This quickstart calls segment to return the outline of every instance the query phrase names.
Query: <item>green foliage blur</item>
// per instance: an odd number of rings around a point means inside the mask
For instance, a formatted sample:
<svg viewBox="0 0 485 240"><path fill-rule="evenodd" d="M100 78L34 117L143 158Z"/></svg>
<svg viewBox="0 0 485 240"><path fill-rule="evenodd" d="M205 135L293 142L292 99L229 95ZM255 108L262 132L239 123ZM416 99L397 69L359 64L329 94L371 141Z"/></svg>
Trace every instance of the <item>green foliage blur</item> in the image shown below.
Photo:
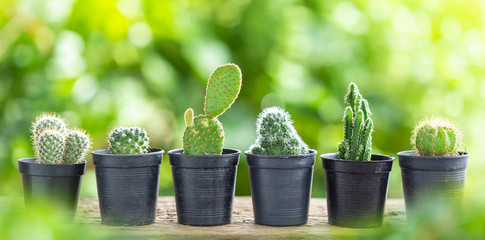
<svg viewBox="0 0 485 240"><path fill-rule="evenodd" d="M22 196L21 180L17 164L18 159L33 156L29 128L36 115L45 112L58 112L74 126L86 129L91 135L94 149L106 148L108 130L121 125L138 125L148 130L152 146L168 150L181 147L184 110L191 106L197 115L202 113L206 81L213 69L227 62L237 63L243 71L243 86L238 100L220 119L226 131L226 147L246 150L254 142L256 116L264 107L281 106L291 113L297 130L305 142L319 153L336 152L337 144L343 137L343 97L350 81L357 83L363 95L369 102L375 126L373 137L373 152L395 156L397 152L410 149L409 140L414 123L427 116L445 116L457 122L465 132L464 150L471 152L466 189L466 196L484 195L481 184L485 170L485 150L481 139L485 133L485 19L485 5L483 1L437 0L416 1L394 0L261 1L251 0L108 0L104 1L90 0L1 0L0 5L0 196ZM87 156L88 170L83 180L81 197L96 198L96 186L91 156ZM247 167L243 154L238 170L236 195L250 195ZM160 195L173 195L170 165L165 154L160 181ZM401 198L402 190L399 165L395 160L389 187L389 198ZM318 157L314 175L312 197L325 197L322 163Z"/></svg>

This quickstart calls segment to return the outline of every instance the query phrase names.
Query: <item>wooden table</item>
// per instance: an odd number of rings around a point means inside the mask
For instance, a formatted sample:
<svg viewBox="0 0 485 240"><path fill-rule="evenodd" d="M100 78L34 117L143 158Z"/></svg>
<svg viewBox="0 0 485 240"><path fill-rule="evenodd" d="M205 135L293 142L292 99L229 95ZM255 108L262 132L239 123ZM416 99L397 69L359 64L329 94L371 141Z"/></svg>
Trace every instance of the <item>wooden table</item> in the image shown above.
<svg viewBox="0 0 485 240"><path fill-rule="evenodd" d="M159 197L156 222L150 225L140 226L121 227L101 225L99 207L97 199L80 199L78 209L77 222L83 222L95 224L101 229L107 229L114 230L125 236L131 236L135 238L150 239L195 239L199 238L215 240L216 239L280 239L284 238L305 239L314 239L351 238L357 236L364 236L372 234L375 229L357 229L337 227L328 224L326 205L326 199L311 198L309 220L306 225L290 227L271 227L254 224L251 197L236 197L234 201L234 210L231 224L219 226L207 227L199 227L182 225L177 223L177 220L174 197ZM404 199L388 199L386 203L385 222L392 224L403 224L405 221Z"/></svg>

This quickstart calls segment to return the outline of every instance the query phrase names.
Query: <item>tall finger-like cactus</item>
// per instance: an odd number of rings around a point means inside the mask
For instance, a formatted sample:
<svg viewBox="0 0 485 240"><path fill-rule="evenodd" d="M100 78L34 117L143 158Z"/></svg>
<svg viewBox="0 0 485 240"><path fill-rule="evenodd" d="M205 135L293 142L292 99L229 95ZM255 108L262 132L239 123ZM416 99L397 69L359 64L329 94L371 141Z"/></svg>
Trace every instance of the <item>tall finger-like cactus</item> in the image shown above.
<svg viewBox="0 0 485 240"><path fill-rule="evenodd" d="M50 128L40 132L35 141L35 150L37 157L36 162L44 164L63 164L63 158L65 150L65 138L64 133L56 129Z"/></svg>
<svg viewBox="0 0 485 240"><path fill-rule="evenodd" d="M73 164L82 162L86 153L90 146L90 142L89 137L84 130L75 129L73 130L69 130L65 135L65 150L63 159L65 164Z"/></svg>
<svg viewBox="0 0 485 240"><path fill-rule="evenodd" d="M267 108L262 111L257 120L257 134L256 142L249 148L253 154L268 155L295 155L306 154L308 151L308 146L303 141L297 133L293 125L290 114L278 107L270 107L272 108Z"/></svg>
<svg viewBox="0 0 485 240"><path fill-rule="evenodd" d="M237 65L233 64L227 64L218 67L210 76L207 84L205 102L204 107L205 115L201 115L194 117L194 111L190 108L186 110L185 115L186 128L184 132L183 143L184 154L189 155L218 155L222 153L224 142L224 131L222 125L217 118L227 110L233 103L237 97L241 89L242 79L241 71Z"/></svg>
<svg viewBox="0 0 485 240"><path fill-rule="evenodd" d="M425 156L447 156L458 155L458 150L461 146L462 136L461 132L453 123L446 119L434 117L436 118L426 119L418 123L413 131L413 134L411 139L411 143L417 151L418 155Z"/></svg>
<svg viewBox="0 0 485 240"><path fill-rule="evenodd" d="M149 148L149 139L145 130L141 128L137 127L120 127L112 130L109 136L109 148L112 154L138 154L147 153Z"/></svg>
<svg viewBox="0 0 485 240"><path fill-rule="evenodd" d="M348 106L345 108L343 121L345 125L344 128L344 140L338 143L339 158L341 159L359 161L371 161L372 142L373 122L371 118L370 119L371 113L367 102L361 95L356 84L351 82L348 89L348 92L345 97L345 102Z"/></svg>
<svg viewBox="0 0 485 240"><path fill-rule="evenodd" d="M69 164L80 163L84 160L84 156L90 145L90 141L84 130L68 130L64 120L55 113L45 113L36 118L36 120L32 125L32 138L35 152L37 157L36 160L37 163L52 164Z"/></svg>

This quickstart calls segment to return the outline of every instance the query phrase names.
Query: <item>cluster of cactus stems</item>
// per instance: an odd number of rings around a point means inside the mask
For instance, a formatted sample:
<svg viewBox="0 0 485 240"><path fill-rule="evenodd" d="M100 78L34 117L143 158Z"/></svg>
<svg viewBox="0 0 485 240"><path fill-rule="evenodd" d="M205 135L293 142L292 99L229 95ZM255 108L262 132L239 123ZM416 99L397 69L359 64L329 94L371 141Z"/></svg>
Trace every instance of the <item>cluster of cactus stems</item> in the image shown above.
<svg viewBox="0 0 485 240"><path fill-rule="evenodd" d="M371 161L372 142L373 122L371 118L370 119L371 114L367 100L364 99L360 93L356 84L351 82L348 89L348 92L345 97L345 102L348 106L345 108L343 122L344 120L344 140L338 143L339 159L359 161Z"/></svg>
<svg viewBox="0 0 485 240"><path fill-rule="evenodd" d="M290 114L278 107L270 107L272 108L267 108L262 111L259 116L256 123L257 127L257 137L255 143L249 148L253 154L266 155L299 155L308 153L308 147L299 136L293 125Z"/></svg>
<svg viewBox="0 0 485 240"><path fill-rule="evenodd" d="M83 161L86 152L90 146L90 141L89 137L84 130L78 129L68 129L63 119L56 114L47 113L49 114L43 114L37 118L32 127L32 136L35 152L37 157L35 162L46 164L75 164Z"/></svg>
<svg viewBox="0 0 485 240"><path fill-rule="evenodd" d="M458 150L461 146L462 136L461 131L453 123L448 120L443 118L435 117L436 118L426 119L418 123L413 131L413 134L411 138L411 143L417 151L417 154L421 156L449 156L458 155Z"/></svg>
<svg viewBox="0 0 485 240"><path fill-rule="evenodd" d="M207 85L204 108L205 115L199 115L195 117L192 108L187 109L184 116L186 125L183 137L183 152L187 155L221 155L224 144L224 132L223 127L217 117L224 113L234 102L240 92L242 81L242 76L241 71L237 65L233 64L226 64L216 68L209 78Z"/></svg>
<svg viewBox="0 0 485 240"><path fill-rule="evenodd" d="M110 152L113 154L140 154L147 153L149 149L149 138L145 130L139 127L119 127L114 129L113 129L109 135L109 139L108 140Z"/></svg>

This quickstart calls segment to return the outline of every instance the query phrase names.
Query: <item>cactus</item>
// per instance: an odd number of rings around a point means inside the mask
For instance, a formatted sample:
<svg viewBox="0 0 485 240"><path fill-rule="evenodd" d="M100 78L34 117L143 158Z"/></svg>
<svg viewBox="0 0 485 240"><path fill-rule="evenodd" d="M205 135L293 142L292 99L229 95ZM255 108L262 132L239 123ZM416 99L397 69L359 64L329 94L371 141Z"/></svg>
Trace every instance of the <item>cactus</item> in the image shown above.
<svg viewBox="0 0 485 240"><path fill-rule="evenodd" d="M205 102L204 107L205 115L201 115L194 117L194 111L190 108L185 111L185 120L186 126L183 137L183 144L184 154L189 155L221 155L224 143L224 132L223 127L217 118L227 110L233 103L239 94L242 82L242 77L241 72L238 66L234 64L227 64L218 67L210 76L207 84Z"/></svg>
<svg viewBox="0 0 485 240"><path fill-rule="evenodd" d="M90 141L84 130L74 129L76 130L70 130L66 133L65 138L65 150L63 160L64 164L73 164L83 162L86 151L90 148Z"/></svg>
<svg viewBox="0 0 485 240"><path fill-rule="evenodd" d="M257 133L258 135L254 144L249 148L253 154L268 155L299 155L308 153L308 146L305 144L297 133L293 125L290 114L278 107L271 107L263 110L258 117L256 124L257 126Z"/></svg>
<svg viewBox="0 0 485 240"><path fill-rule="evenodd" d="M44 113L42 114L35 119L37 120L33 123L32 130L33 138L34 142L35 140L43 131L47 129L56 130L60 131L61 133L65 133L67 129L66 125L63 119L59 117L59 115L55 113Z"/></svg>
<svg viewBox="0 0 485 240"><path fill-rule="evenodd" d="M65 138L64 133L56 129L52 128L48 128L41 132L37 137L35 143L35 150L37 157L36 162L44 164L63 164L63 157L65 150Z"/></svg>
<svg viewBox="0 0 485 240"><path fill-rule="evenodd" d="M109 136L109 148L112 154L140 154L148 152L149 144L149 139L145 130L141 128L137 127L120 127L112 130Z"/></svg>
<svg viewBox="0 0 485 240"><path fill-rule="evenodd" d="M44 113L37 117L35 122L32 125L32 138L35 152L37 157L36 160L37 163L52 164L71 164L83 162L85 152L87 151L90 145L90 141L84 130L68 130L64 120L55 113Z"/></svg>
<svg viewBox="0 0 485 240"><path fill-rule="evenodd" d="M338 143L339 158L345 160L366 161L370 161L371 158L372 142L373 122L371 118L370 119L371 114L367 100L363 99L355 83L350 83L348 90L348 92L345 97L345 102L348 106L345 108L343 120L344 122L344 139Z"/></svg>
<svg viewBox="0 0 485 240"><path fill-rule="evenodd" d="M413 131L413 134L411 138L411 143L417 151L417 154L423 156L449 156L458 155L458 148L461 147L462 136L461 132L453 123L446 119L435 117L437 118L426 119L418 123Z"/></svg>

